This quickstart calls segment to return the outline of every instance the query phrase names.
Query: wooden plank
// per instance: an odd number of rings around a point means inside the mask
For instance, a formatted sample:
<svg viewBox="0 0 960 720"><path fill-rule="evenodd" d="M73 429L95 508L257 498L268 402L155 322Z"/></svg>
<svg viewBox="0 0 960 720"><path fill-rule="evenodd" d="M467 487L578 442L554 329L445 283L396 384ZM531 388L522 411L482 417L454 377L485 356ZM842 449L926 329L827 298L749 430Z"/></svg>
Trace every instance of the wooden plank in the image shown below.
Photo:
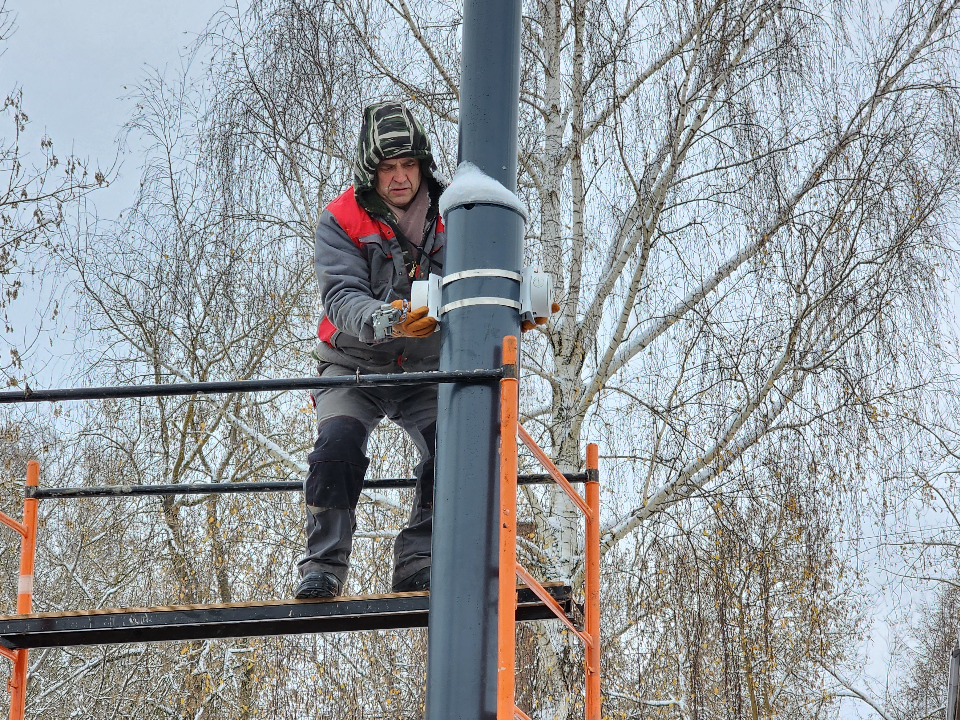
<svg viewBox="0 0 960 720"><path fill-rule="evenodd" d="M346 601L421 596L430 596L428 591L420 592L392 593L358 596L342 596L334 598L314 599L291 599L260 601L252 601L236 603L151 606L123 608L108 608L53 612L47 613L17 614L0 616L0 622L37 618L53 618L132 613L143 613L169 611L204 610L268 607L309 603L342 602ZM560 582L542 583L543 588L552 588L560 592L569 587ZM525 585L519 584L516 589L520 592L528 589Z"/></svg>
<svg viewBox="0 0 960 720"><path fill-rule="evenodd" d="M0 617L0 645L10 649L207 639L426 627L429 614L429 592L417 592L311 600L284 600L227 604L166 606L156 607L104 609ZM518 587L517 621L553 618L551 611L527 587ZM550 593L569 613L571 595L569 587L559 583L547 585Z"/></svg>

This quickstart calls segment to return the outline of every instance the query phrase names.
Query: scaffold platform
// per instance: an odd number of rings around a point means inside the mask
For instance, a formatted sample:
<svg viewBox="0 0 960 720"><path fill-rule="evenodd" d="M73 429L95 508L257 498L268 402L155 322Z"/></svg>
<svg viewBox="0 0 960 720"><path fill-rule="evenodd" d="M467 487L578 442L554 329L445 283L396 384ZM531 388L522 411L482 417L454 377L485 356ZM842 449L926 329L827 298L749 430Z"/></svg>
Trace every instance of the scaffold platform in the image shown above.
<svg viewBox="0 0 960 720"><path fill-rule="evenodd" d="M309 600L283 600L226 604L188 605L92 610L0 616L0 644L9 651L54 647L249 637L295 634L344 632L427 627L429 612L429 591ZM518 587L516 617L517 622L555 618L553 611L527 587ZM569 614L571 610L571 588L561 582L544 585L550 595Z"/></svg>

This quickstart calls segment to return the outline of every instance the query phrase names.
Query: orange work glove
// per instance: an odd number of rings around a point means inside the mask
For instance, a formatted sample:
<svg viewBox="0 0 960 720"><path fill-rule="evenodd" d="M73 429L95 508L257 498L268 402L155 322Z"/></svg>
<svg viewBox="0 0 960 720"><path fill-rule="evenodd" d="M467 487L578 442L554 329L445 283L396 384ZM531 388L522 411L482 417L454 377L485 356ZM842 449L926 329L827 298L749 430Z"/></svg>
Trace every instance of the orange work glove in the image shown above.
<svg viewBox="0 0 960 720"><path fill-rule="evenodd" d="M521 331L526 332L532 329L538 325L542 325L548 323L548 318L544 317L536 318L534 322L526 320L522 321L521 326ZM551 314L559 311L560 307L558 303L554 302L551 307Z"/></svg>
<svg viewBox="0 0 960 720"><path fill-rule="evenodd" d="M427 316L429 309L424 306L409 311L402 321L393 326L393 337L400 337L424 338L432 334L436 328L437 320ZM403 311L405 300L395 300L390 305Z"/></svg>

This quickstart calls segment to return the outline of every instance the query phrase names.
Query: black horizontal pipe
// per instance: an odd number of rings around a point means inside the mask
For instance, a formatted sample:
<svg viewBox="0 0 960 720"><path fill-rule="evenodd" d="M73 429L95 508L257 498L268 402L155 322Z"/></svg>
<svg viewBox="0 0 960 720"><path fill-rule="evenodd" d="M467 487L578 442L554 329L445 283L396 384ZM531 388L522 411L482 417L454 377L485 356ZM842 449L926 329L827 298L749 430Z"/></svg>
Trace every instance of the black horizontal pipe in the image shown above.
<svg viewBox="0 0 960 720"><path fill-rule="evenodd" d="M48 499L71 499L101 497L164 496L177 495L228 494L251 492L283 492L302 491L304 484L300 481L260 481L259 482L146 485L124 485L89 487L37 488L26 486L26 494L27 498ZM365 479L363 487L368 490L407 488L414 488L417 481L413 478ZM522 485L533 484L546 484L553 481L549 474L524 474L518 476L518 483ZM583 483L587 478L587 473L565 474L566 479L573 483Z"/></svg>
<svg viewBox="0 0 960 720"><path fill-rule="evenodd" d="M35 390L28 387L21 391L0 391L0 404L26 403L52 401L153 397L274 391L308 390L326 387L367 387L428 384L435 383L479 383L499 380L504 376L501 368L487 370L422 372L336 376L212 382L178 383L105 387Z"/></svg>

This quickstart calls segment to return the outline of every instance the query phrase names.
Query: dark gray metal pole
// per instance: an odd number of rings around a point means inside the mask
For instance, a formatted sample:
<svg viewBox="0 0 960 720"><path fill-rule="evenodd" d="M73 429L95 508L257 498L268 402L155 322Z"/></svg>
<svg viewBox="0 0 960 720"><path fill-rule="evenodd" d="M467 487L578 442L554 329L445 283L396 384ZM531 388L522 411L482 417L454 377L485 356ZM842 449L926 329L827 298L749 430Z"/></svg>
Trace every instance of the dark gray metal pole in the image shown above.
<svg viewBox="0 0 960 720"><path fill-rule="evenodd" d="M75 499L101 497L115 498L123 497L194 495L282 492L302 492L304 481L256 481L254 482L179 484L145 485L127 485L72 487L43 487L25 486L25 497L42 499ZM416 478L384 478L380 479L363 479L363 490L380 490L406 488L413 489L417 482ZM551 484L555 482L549 474L520 474L518 478L518 485ZM587 473L564 474L570 483L582 483L587 481Z"/></svg>
<svg viewBox="0 0 960 720"><path fill-rule="evenodd" d="M499 387L453 384L440 387L431 585L426 716L428 720L490 720L496 717L498 546L498 479ZM464 7L460 101L459 160L471 162L511 191L516 191L519 96L521 0L465 0ZM448 235L444 275L471 269L498 269L519 272L522 266L523 218L513 210L493 205L476 204L450 209L444 219ZM441 370L498 368L503 336L519 334L519 314L515 308L495 305L473 305L452 310L442 317ZM444 286L443 304L475 297L497 297L519 301L519 282L507 278L469 277Z"/></svg>
<svg viewBox="0 0 960 720"><path fill-rule="evenodd" d="M960 640L955 645L951 653L948 674L947 700L946 704L945 713L946 720L957 720L958 690L960 687Z"/></svg>

